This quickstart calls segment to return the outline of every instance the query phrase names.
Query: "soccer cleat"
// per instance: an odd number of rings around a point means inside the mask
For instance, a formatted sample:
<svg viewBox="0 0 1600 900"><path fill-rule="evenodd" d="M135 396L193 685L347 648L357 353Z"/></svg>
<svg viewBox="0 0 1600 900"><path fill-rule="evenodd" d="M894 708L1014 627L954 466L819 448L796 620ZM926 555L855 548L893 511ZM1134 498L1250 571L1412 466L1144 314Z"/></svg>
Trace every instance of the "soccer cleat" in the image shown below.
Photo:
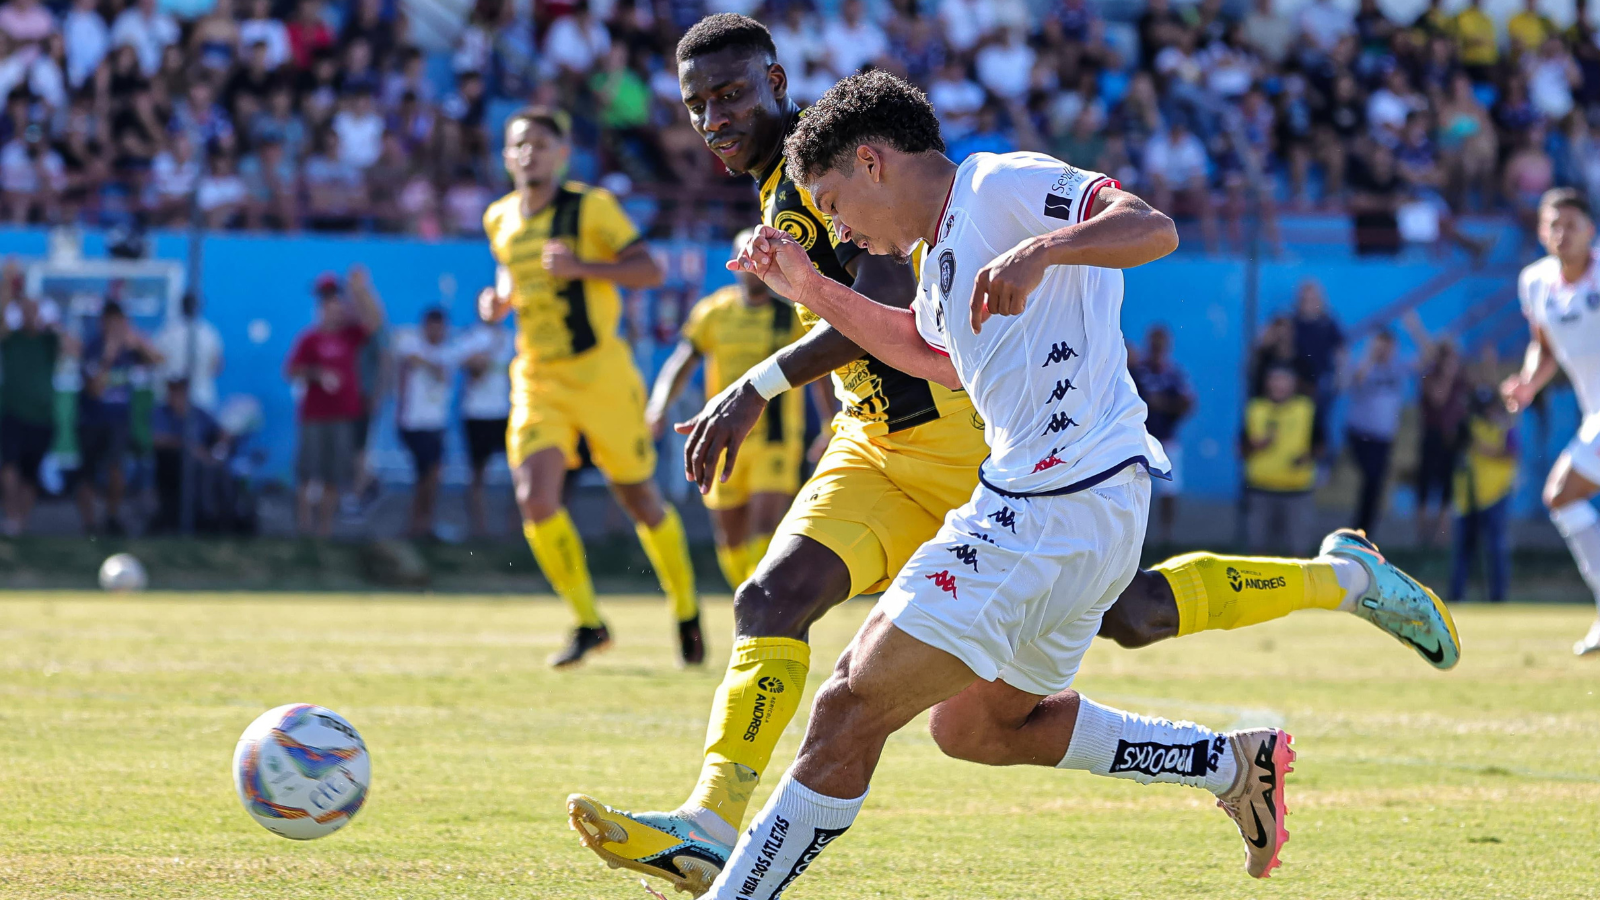
<svg viewBox="0 0 1600 900"><path fill-rule="evenodd" d="M1283 821L1287 813L1283 778L1290 772L1297 753L1291 747L1292 737L1280 729L1257 729L1231 733L1227 736L1236 758L1238 769L1234 784L1218 798L1218 804L1234 821L1246 843L1246 872L1254 878L1268 878L1272 869L1280 866L1279 853L1290 838Z"/></svg>
<svg viewBox="0 0 1600 900"><path fill-rule="evenodd" d="M1450 669L1460 660L1460 641L1454 622L1447 608L1434 592L1388 561L1364 532L1352 529L1338 529L1324 538L1319 554L1347 559L1359 562L1369 575L1369 588L1358 601L1354 613L1409 646L1437 669Z"/></svg>
<svg viewBox="0 0 1600 900"><path fill-rule="evenodd" d="M607 628L602 624L596 627L580 626L574 630L570 643L561 651L548 658L548 664L555 668L566 668L580 663L589 653L601 651L609 647L611 640Z"/></svg>
<svg viewBox="0 0 1600 900"><path fill-rule="evenodd" d="M1582 656L1600 652L1600 618L1597 619L1583 639L1574 644L1573 651L1575 655Z"/></svg>
<svg viewBox="0 0 1600 900"><path fill-rule="evenodd" d="M680 647L680 661L683 666L699 666L705 662L705 644L699 614L697 613L691 618L678 623L678 632Z"/></svg>
<svg viewBox="0 0 1600 900"><path fill-rule="evenodd" d="M702 833L688 818L676 813L647 812L637 814L611 808L585 795L573 794L568 797L567 805L570 825L579 835L581 843L614 868L621 867L666 880L696 898L709 890L732 852L732 847L720 843Z"/></svg>

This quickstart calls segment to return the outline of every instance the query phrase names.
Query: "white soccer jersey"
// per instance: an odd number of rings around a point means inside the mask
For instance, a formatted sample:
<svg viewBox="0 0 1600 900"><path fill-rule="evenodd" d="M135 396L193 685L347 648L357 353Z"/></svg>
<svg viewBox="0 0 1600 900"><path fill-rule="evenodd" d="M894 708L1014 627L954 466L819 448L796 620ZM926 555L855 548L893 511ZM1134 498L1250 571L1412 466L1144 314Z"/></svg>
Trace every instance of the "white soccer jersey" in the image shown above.
<svg viewBox="0 0 1600 900"><path fill-rule="evenodd" d="M1576 283L1566 284L1561 274L1559 260L1553 256L1546 257L1524 268L1519 279L1519 296L1524 314L1531 324L1543 330L1558 362L1573 384L1585 418L1600 412L1600 277L1600 251L1591 251L1591 266Z"/></svg>
<svg viewBox="0 0 1600 900"><path fill-rule="evenodd" d="M941 218L937 241L923 256L914 310L919 331L932 348L949 356L985 425L991 453L979 476L989 487L1012 494L1066 493L1092 486L1136 461L1163 478L1170 467L1160 444L1145 431L1146 409L1129 374L1120 322L1124 278L1119 270L1082 266L1050 266L1020 316L992 316L975 335L970 324L970 303L978 270L1022 241L1084 220L1100 188L1118 184L1103 174L1083 171L1044 154L1022 152L999 155L978 152L960 164Z"/></svg>

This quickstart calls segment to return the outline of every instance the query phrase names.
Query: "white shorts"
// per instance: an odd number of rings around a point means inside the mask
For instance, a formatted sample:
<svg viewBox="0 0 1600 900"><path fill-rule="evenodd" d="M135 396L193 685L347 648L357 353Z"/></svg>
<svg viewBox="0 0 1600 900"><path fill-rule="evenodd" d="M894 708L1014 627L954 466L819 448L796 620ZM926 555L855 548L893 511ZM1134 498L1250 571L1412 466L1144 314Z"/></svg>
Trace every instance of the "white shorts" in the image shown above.
<svg viewBox="0 0 1600 900"><path fill-rule="evenodd" d="M1600 413L1589 416L1582 421L1578 432L1567 445L1564 451L1570 458L1573 470L1591 483L1600 484Z"/></svg>
<svg viewBox="0 0 1600 900"><path fill-rule="evenodd" d="M1059 497L1010 498L979 484L969 502L949 513L935 538L919 547L878 603L880 608L898 628L920 641L953 654L987 682L997 679L1026 692L1048 696L1069 687L1105 613L1137 573L1150 501L1150 476L1136 464L1091 489Z"/></svg>
<svg viewBox="0 0 1600 900"><path fill-rule="evenodd" d="M1157 497L1169 496L1173 497L1180 496L1183 490L1182 474L1183 470L1183 448L1175 437L1161 443L1168 459L1170 479L1152 479L1152 494Z"/></svg>

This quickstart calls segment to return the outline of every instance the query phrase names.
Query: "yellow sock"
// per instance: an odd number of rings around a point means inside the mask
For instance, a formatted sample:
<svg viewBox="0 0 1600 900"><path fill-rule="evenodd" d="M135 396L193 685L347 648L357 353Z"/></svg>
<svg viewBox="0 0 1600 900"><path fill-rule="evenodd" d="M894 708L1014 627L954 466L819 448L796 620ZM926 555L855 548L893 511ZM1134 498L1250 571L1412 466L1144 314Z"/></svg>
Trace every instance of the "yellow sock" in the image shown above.
<svg viewBox="0 0 1600 900"><path fill-rule="evenodd" d="M718 544L716 548L716 553L719 565L726 581L731 589L737 589L749 575L746 546L726 546Z"/></svg>
<svg viewBox="0 0 1600 900"><path fill-rule="evenodd" d="M524 522L524 533L531 550L542 572L556 593L568 604L581 626L598 627L601 623L595 604L595 596L581 539L567 511L563 509L539 523Z"/></svg>
<svg viewBox="0 0 1600 900"><path fill-rule="evenodd" d="M674 615L678 621L686 621L699 613L693 570L683 526L676 509L668 504L663 520L652 529L637 523L636 533L657 575L662 588L672 605Z"/></svg>
<svg viewBox="0 0 1600 900"><path fill-rule="evenodd" d="M745 545L745 552L747 563L747 578L754 574L765 554L772 540L772 534L761 534L750 538Z"/></svg>
<svg viewBox="0 0 1600 900"><path fill-rule="evenodd" d="M787 638L743 638L735 644L724 680L718 689L707 734L705 760L699 781L685 806L704 808L719 816L736 831L740 829L749 802L783 732L798 710L809 668L810 648L804 642Z"/></svg>
<svg viewBox="0 0 1600 900"><path fill-rule="evenodd" d="M1179 637L1205 630L1230 629L1259 624L1305 608L1337 609L1345 595L1330 564L1319 561L1256 557L1233 557L1201 552L1177 556L1155 566L1171 585L1179 612Z"/></svg>

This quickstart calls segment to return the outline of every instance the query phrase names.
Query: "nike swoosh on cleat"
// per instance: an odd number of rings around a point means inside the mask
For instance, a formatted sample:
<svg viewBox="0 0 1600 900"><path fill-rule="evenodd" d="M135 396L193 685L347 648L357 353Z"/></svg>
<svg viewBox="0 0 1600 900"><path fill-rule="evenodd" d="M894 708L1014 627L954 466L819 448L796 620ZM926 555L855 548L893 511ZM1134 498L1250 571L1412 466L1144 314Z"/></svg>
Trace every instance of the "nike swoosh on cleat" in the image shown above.
<svg viewBox="0 0 1600 900"><path fill-rule="evenodd" d="M1400 636L1400 640L1414 648L1432 663L1437 664L1443 661L1444 653L1442 646L1436 646L1430 649L1418 642L1406 636Z"/></svg>
<svg viewBox="0 0 1600 900"><path fill-rule="evenodd" d="M701 834L696 831L691 829L687 836L689 840L712 844L717 843L707 836Z"/></svg>
<svg viewBox="0 0 1600 900"><path fill-rule="evenodd" d="M1246 834L1246 839L1254 846L1258 848L1264 848L1267 842L1267 838L1266 831L1257 811L1252 804L1251 810L1257 832L1257 837L1250 837Z"/></svg>

